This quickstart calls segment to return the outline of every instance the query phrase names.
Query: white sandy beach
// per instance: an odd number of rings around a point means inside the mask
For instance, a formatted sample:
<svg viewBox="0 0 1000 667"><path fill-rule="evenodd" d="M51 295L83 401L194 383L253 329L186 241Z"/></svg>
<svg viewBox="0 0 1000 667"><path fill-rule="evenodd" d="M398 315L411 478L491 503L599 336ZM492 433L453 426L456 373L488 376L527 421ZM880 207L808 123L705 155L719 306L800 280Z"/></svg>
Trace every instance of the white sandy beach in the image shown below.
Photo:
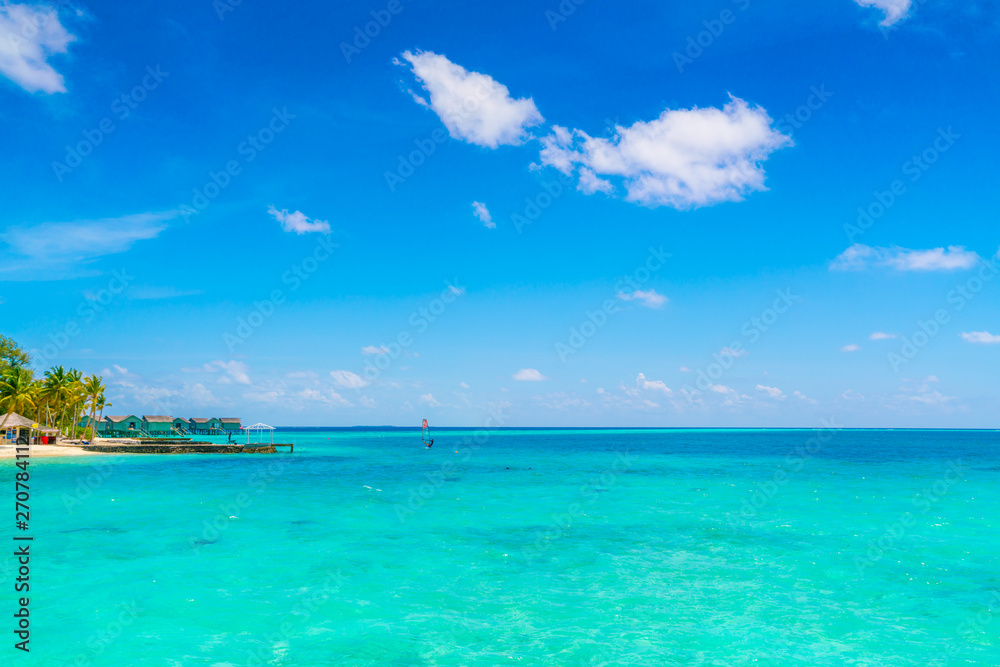
<svg viewBox="0 0 1000 667"><path fill-rule="evenodd" d="M65 445L39 445L30 445L30 455L32 458L43 457L76 456L97 454L94 452L89 452L75 446ZM14 445L0 445L0 459L15 458L16 454Z"/></svg>

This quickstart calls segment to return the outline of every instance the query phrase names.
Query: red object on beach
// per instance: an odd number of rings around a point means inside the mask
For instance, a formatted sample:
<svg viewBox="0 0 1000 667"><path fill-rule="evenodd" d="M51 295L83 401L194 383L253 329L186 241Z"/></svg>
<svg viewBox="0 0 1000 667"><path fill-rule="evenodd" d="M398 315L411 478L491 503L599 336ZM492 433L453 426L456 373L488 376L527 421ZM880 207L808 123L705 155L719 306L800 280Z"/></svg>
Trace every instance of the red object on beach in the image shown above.
<svg viewBox="0 0 1000 667"><path fill-rule="evenodd" d="M48 444L48 436L42 436L41 439L41 444Z"/></svg>

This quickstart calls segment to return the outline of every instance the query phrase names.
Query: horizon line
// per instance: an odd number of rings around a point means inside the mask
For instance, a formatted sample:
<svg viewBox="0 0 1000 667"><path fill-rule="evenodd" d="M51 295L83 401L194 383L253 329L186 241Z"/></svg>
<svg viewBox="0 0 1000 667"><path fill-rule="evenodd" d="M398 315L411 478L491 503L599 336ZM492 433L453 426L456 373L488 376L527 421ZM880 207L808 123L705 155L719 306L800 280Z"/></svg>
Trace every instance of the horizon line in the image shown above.
<svg viewBox="0 0 1000 667"><path fill-rule="evenodd" d="M980 431L993 432L1000 431L1000 427L826 427L804 426L642 426L495 426L491 427L479 426L433 426L432 429L445 430L463 430L478 429L494 431L499 430L659 430L780 430L807 431L830 430L839 431ZM391 429L421 431L421 426L370 425L333 426L284 425L273 427L277 429L340 429L344 430L355 429Z"/></svg>

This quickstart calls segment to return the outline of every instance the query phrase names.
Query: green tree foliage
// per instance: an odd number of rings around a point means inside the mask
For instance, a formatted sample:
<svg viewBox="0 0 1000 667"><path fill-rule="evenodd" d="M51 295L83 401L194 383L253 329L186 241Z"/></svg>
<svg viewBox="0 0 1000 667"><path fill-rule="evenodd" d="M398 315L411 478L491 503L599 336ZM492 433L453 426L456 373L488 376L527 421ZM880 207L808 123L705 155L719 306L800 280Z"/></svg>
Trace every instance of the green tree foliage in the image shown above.
<svg viewBox="0 0 1000 667"><path fill-rule="evenodd" d="M0 415L16 413L50 427L57 427L66 436L92 437L94 433L93 426L95 414L110 406L105 397L106 388L101 377L96 375L84 376L80 371L57 366L45 371L42 378L36 380L29 368L30 356L11 338L0 335ZM87 427L80 431L79 424L83 415L90 416ZM9 417L3 417L0 421L1 430Z"/></svg>
<svg viewBox="0 0 1000 667"><path fill-rule="evenodd" d="M11 368L18 368L27 367L30 362L30 355L24 350L12 339L0 333L0 375L4 374Z"/></svg>

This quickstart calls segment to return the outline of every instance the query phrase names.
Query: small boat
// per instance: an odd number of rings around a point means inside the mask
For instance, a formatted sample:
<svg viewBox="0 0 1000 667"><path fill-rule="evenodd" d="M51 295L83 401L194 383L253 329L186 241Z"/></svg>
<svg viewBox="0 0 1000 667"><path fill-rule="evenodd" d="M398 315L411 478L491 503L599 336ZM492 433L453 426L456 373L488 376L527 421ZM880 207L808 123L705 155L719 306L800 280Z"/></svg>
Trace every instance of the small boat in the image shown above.
<svg viewBox="0 0 1000 667"><path fill-rule="evenodd" d="M425 418L422 423L422 441L425 445L428 448L432 447L434 441L433 441L427 420Z"/></svg>

